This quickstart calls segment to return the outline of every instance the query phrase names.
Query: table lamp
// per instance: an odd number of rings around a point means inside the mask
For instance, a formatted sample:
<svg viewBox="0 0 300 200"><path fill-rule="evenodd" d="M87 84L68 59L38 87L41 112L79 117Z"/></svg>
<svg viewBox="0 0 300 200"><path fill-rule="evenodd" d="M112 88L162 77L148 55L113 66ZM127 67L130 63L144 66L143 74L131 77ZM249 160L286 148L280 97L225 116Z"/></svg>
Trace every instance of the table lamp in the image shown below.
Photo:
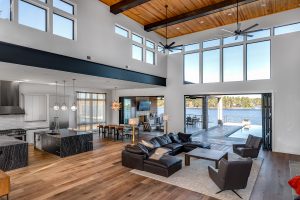
<svg viewBox="0 0 300 200"><path fill-rule="evenodd" d="M135 144L135 126L138 125L139 121L139 119L138 118L133 118L129 119L129 125L133 126L132 127L132 144Z"/></svg>
<svg viewBox="0 0 300 200"><path fill-rule="evenodd" d="M165 123L165 134L168 134L168 121L169 117L166 113L164 116L163 114L163 120Z"/></svg>

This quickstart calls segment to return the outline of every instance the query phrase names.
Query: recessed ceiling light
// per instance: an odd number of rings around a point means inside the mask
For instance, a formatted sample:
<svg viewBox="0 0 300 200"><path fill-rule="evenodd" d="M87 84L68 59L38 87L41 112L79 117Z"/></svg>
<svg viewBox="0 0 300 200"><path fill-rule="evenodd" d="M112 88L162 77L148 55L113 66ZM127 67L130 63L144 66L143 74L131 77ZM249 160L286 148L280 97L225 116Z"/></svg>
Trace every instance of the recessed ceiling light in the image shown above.
<svg viewBox="0 0 300 200"><path fill-rule="evenodd" d="M201 24L205 23L203 22L205 21L200 21Z"/></svg>
<svg viewBox="0 0 300 200"><path fill-rule="evenodd" d="M261 4L261 7L266 7L266 3L262 3L264 4Z"/></svg>
<svg viewBox="0 0 300 200"><path fill-rule="evenodd" d="M232 13L228 13L228 16L232 16Z"/></svg>
<svg viewBox="0 0 300 200"><path fill-rule="evenodd" d="M175 28L178 30L181 28L179 27Z"/></svg>

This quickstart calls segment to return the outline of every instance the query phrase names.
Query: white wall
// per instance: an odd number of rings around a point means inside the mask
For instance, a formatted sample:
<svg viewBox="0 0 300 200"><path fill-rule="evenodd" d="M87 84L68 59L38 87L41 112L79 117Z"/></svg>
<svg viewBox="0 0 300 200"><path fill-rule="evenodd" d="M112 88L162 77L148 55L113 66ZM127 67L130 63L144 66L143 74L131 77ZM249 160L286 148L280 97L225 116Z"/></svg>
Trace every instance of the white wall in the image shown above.
<svg viewBox="0 0 300 200"><path fill-rule="evenodd" d="M98 0L89 0L85 1L81 0L70 0L77 4L77 40L73 41L54 35L50 32L47 33L40 31L18 24L17 19L12 22L0 19L0 41L6 42L38 49L64 55L82 59L86 59L88 55L92 57L92 61L110 65L117 67L123 68L127 65L129 70L132 70L163 77L166 77L167 69L166 65L167 61L167 58L161 54L157 54L157 65L155 66L131 59L131 40L120 36L114 33L114 26L116 23L133 31L153 41L159 42L164 40L154 32L149 33L144 31L142 26L121 14L117 15L111 14L108 6L107 6ZM50 20L48 23L51 24Z"/></svg>
<svg viewBox="0 0 300 200"><path fill-rule="evenodd" d="M48 105L47 112L47 121L33 122L28 122L24 121L24 115L10 115L0 116L0 130L19 128L32 128L45 127L49 127L49 109L50 109ZM39 84L24 83L20 83L20 94L30 94L47 95L48 103L49 105L49 95L55 95L55 86ZM75 91L87 92L106 93L106 121L111 124L111 114L110 110L111 94L111 90L104 90L85 88L81 88L75 87ZM77 128L76 121L76 113L68 109L69 115L69 127L73 128ZM66 87L66 94L68 97L69 105L72 105L74 97L73 92L73 87ZM63 87L59 85L58 90L58 95L63 96ZM20 96L21 102L20 101L21 108L23 103Z"/></svg>
<svg viewBox="0 0 300 200"><path fill-rule="evenodd" d="M273 150L277 152L300 154L300 148L299 144L300 138L299 126L300 118L300 77L300 58L299 54L300 50L300 32L277 36L272 38L271 47L271 74L272 78L269 80L235 82L229 83L217 83L203 84L183 85L183 55L177 54L168 56L168 66L167 87L164 89L119 90L117 96L161 95L165 95L165 112L170 116L169 127L170 131L184 131L184 95L201 94L228 94L251 93L273 92ZM257 19L246 23L250 24L257 22L265 27L270 27L276 25L287 24L300 21L300 9L296 9L291 11ZM214 30L209 30L173 39L174 41L186 43L198 42L209 39L218 31ZM117 120L117 113L113 115L113 119Z"/></svg>

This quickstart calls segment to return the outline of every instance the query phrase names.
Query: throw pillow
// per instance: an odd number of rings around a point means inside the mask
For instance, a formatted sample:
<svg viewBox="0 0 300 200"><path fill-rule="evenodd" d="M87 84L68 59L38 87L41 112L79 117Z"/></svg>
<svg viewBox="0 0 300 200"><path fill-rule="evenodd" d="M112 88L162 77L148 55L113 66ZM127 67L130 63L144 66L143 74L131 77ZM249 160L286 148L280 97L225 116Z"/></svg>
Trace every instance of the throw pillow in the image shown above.
<svg viewBox="0 0 300 200"><path fill-rule="evenodd" d="M148 151L150 151L154 149L155 148L154 145L149 142L145 141L146 140L141 140L141 143L145 146L147 147Z"/></svg>
<svg viewBox="0 0 300 200"><path fill-rule="evenodd" d="M169 153L170 151L169 149L165 148L157 148L155 151L149 158L154 160L158 160L164 155Z"/></svg>
<svg viewBox="0 0 300 200"><path fill-rule="evenodd" d="M179 139L183 142L190 142L191 140L191 138L189 138L193 135L191 134L187 134L179 132L178 135Z"/></svg>
<svg viewBox="0 0 300 200"><path fill-rule="evenodd" d="M148 156L149 156L149 152L146 146L141 143L139 143L136 145L140 148L142 152Z"/></svg>
<svg viewBox="0 0 300 200"><path fill-rule="evenodd" d="M181 143L180 139L179 139L178 135L176 135L173 133L169 133L169 135L168 135L170 139L171 139L173 143Z"/></svg>
<svg viewBox="0 0 300 200"><path fill-rule="evenodd" d="M288 181L289 185L293 188L298 195L300 195L300 176L296 176L294 177L290 180Z"/></svg>

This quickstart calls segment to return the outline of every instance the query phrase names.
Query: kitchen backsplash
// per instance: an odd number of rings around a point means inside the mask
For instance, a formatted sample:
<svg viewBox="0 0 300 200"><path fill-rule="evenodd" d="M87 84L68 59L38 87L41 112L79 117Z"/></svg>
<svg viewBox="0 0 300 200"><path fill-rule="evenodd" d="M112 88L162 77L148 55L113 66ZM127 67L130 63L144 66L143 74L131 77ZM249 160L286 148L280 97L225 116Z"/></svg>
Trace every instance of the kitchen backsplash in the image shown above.
<svg viewBox="0 0 300 200"><path fill-rule="evenodd" d="M0 115L0 130L12 129L17 128L30 128L45 127L49 127L49 122L47 121L29 122L25 122L24 119L24 115Z"/></svg>

